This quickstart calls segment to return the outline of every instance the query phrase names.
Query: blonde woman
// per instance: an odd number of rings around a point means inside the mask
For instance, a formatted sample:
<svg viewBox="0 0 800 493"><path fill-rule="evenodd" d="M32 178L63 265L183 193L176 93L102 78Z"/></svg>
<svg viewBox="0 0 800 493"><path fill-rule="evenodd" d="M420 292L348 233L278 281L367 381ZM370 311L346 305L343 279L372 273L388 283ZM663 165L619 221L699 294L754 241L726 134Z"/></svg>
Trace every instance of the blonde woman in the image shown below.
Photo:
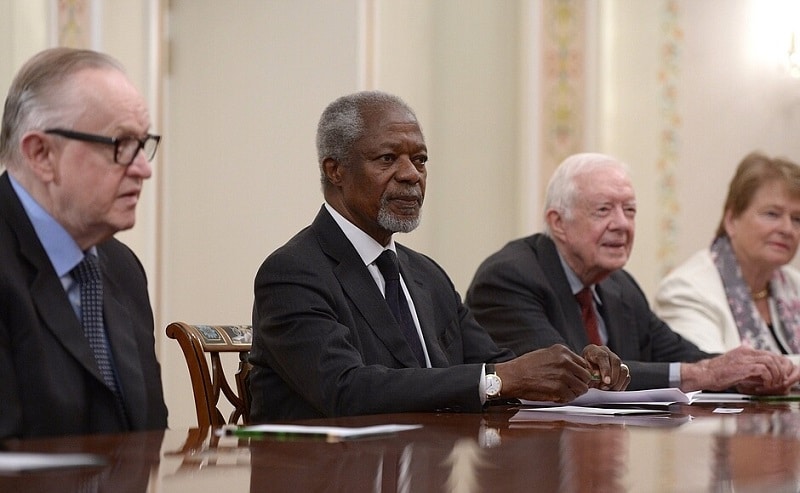
<svg viewBox="0 0 800 493"><path fill-rule="evenodd" d="M731 181L721 220L715 237L710 247L696 253L666 277L660 284L655 301L656 313L674 330L708 352L724 352L744 344L751 347L786 354L800 354L800 272L788 265L794 257L800 241L800 166L783 158L772 158L760 153L751 153L743 159Z"/></svg>

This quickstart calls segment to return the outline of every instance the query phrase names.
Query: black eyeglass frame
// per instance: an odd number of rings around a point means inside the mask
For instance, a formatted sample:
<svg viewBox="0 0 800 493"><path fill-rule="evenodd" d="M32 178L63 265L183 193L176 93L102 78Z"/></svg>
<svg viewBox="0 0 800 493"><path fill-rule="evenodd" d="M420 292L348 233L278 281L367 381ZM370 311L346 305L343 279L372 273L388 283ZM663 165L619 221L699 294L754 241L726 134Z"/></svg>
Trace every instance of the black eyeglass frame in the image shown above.
<svg viewBox="0 0 800 493"><path fill-rule="evenodd" d="M148 161L152 160L160 142L161 135L147 134L145 138L141 139L131 136L123 137L119 138L81 132L58 128L44 129L44 133L57 135L69 139L110 145L114 145L114 163L124 166L130 166L133 162L140 151L144 150ZM120 149L120 145L131 140L138 142L138 146L136 150L133 154L129 162L125 163L119 161ZM156 143L152 146L152 150L148 152L148 143L153 140Z"/></svg>

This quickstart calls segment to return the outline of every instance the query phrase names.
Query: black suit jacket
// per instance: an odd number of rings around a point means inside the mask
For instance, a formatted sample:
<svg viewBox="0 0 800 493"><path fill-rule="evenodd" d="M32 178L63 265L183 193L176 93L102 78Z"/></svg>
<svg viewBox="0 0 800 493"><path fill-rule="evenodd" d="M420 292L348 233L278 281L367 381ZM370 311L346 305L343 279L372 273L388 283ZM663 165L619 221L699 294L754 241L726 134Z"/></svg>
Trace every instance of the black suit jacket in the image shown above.
<svg viewBox="0 0 800 493"><path fill-rule="evenodd" d="M478 269L467 293L466 302L478 320L498 344L512 349L518 354L560 343L580 354L589 341L581 320L579 305L573 295L553 241L545 235L538 234L507 243L501 250L487 258ZM693 362L710 356L673 331L651 311L645 296L636 282L625 270L618 270L596 286L602 304L600 312L608 332L608 347L622 358L631 370L630 390L670 386L668 364L672 362Z"/></svg>
<svg viewBox="0 0 800 493"><path fill-rule="evenodd" d="M104 383L79 320L51 263L10 183L5 172L0 178L0 328L0 438L120 432L126 430L115 411L114 395ZM131 429L136 430L167 428L167 412L163 397L160 370L154 351L154 325L144 269L132 251L114 238L97 246L104 284L104 318Z"/></svg>
<svg viewBox="0 0 800 493"><path fill-rule="evenodd" d="M433 368L420 368L376 284L354 248L324 206L313 222L265 260L255 277L254 338L250 359L254 367L249 376L252 399L251 418L257 422L266 420L445 409L479 411L481 407L478 386L482 363L513 358L511 351L500 350L464 306L452 283L440 266L427 257L397 244L400 267L416 308Z"/></svg>

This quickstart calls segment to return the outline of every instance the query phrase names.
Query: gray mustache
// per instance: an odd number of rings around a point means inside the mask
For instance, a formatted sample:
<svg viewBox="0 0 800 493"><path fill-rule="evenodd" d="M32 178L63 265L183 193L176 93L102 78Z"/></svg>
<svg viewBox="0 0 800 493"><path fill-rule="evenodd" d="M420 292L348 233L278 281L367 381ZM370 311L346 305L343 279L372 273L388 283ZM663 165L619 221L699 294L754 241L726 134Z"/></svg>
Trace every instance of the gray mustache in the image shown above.
<svg viewBox="0 0 800 493"><path fill-rule="evenodd" d="M413 198L421 202L423 198L422 194L421 189L415 187L411 187L406 189L398 191L393 191L392 195L384 195L382 200L386 200L394 198L405 198L403 199Z"/></svg>

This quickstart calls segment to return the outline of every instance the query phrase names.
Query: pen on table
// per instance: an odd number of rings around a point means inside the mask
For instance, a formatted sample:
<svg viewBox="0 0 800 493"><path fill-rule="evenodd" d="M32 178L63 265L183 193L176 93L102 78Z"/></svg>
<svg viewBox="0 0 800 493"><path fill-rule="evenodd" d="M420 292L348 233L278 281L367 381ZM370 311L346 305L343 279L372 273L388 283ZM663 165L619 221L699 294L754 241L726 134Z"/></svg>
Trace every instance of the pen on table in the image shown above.
<svg viewBox="0 0 800 493"><path fill-rule="evenodd" d="M800 401L800 395L773 395L771 396L749 396L748 399L755 401L764 401L768 402L773 401L773 402L786 401Z"/></svg>
<svg viewBox="0 0 800 493"><path fill-rule="evenodd" d="M260 438L267 437L279 441L285 441L302 439L321 440L330 442L339 441L341 437L326 433L305 433L266 431L235 428L224 428L223 432L225 436L234 436L240 438Z"/></svg>

